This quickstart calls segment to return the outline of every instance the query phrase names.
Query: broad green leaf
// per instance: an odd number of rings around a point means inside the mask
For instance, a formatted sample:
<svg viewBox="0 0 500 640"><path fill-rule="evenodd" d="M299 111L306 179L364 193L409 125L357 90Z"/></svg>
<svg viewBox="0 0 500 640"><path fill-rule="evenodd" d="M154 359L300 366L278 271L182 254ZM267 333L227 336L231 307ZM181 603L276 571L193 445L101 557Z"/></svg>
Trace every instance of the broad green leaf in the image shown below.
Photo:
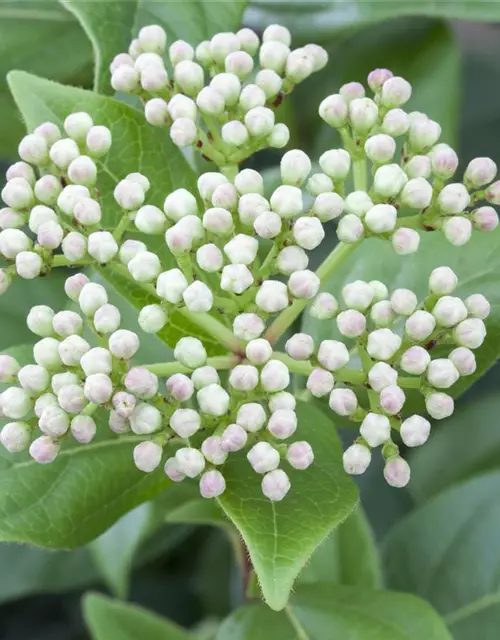
<svg viewBox="0 0 500 640"><path fill-rule="evenodd" d="M370 588L379 588L381 581L378 553L370 526L362 508L359 504L358 506L341 525L339 525L315 551L297 579L297 584L316 583L335 583Z"/></svg>
<svg viewBox="0 0 500 640"><path fill-rule="evenodd" d="M84 90L67 87L21 72L11 72L8 78L9 85L29 129L48 119L60 124L67 114L83 107L91 114L96 123L108 126L112 131L113 145L107 157L102 163L98 182L103 212L103 227L113 230L122 215L113 197L113 190L116 183L130 173L139 171L148 177L151 183L147 202L162 206L165 195L177 188L184 187L196 193L196 182L195 177L179 150L172 143L167 132L148 125L140 112L126 104ZM211 354L222 352L220 345L176 312L170 317L167 326L157 335L172 347L184 334L202 337ZM98 271L108 281L138 309L151 302L151 297L131 281L114 272L109 266ZM162 238L148 239L148 246L160 252L163 264L166 268L173 263Z"/></svg>
<svg viewBox="0 0 500 640"><path fill-rule="evenodd" d="M331 292L338 296L343 286L347 283L357 279L379 279L387 285L390 291L399 287L408 288L416 292L421 300L425 297L428 287L428 277L435 267L446 265L455 271L460 281L453 295L465 297L473 293L483 293L492 305L491 314L486 321L487 336L483 345L475 352L478 366L475 374L461 378L451 389L452 396L459 396L494 364L500 354L500 289L498 285L498 275L500 268L500 230L488 234L475 231L467 247L455 247L448 243L440 232L423 233L419 251L409 256L397 256L389 242L373 239L365 240L344 263L331 279L324 284L323 290ZM304 330L313 335L318 342L335 334L335 323L315 320L306 312L304 319Z"/></svg>
<svg viewBox="0 0 500 640"><path fill-rule="evenodd" d="M340 524L354 508L357 498L357 493L354 483L344 472L341 460L341 447L333 424L314 406L299 402L297 409L299 424L297 436L309 442L315 453L315 462L307 471L296 471L287 466L286 470L290 476L292 488L283 501L274 503L265 498L261 491L261 480L250 467L243 454L231 456L223 469L228 489L219 499L220 504L239 530L246 544L266 602L272 608L278 610L285 606L295 579L314 551L332 529Z"/></svg>
<svg viewBox="0 0 500 640"><path fill-rule="evenodd" d="M397 525L385 540L384 555L387 582L390 587L413 592L428 600L444 617L449 626L455 640L497 640L500 623L500 594L498 580L500 568L500 546L498 532L500 525L500 505L498 499L500 488L500 472L496 471L470 479L446 490L415 511Z"/></svg>
<svg viewBox="0 0 500 640"><path fill-rule="evenodd" d="M431 0L352 0L348 3L343 0L330 0L320 1L298 0L291 2L284 0L254 0L245 13L245 23L255 29L262 30L268 25L277 22L288 27L301 41L311 39L324 39L336 32L357 27L369 23L373 23L402 16L423 16L466 20L489 21L495 22L500 20L500 8L497 3L483 0L470 0L466 2L459 0L447 0L439 2Z"/></svg>
<svg viewBox="0 0 500 640"><path fill-rule="evenodd" d="M131 35L137 11L137 0L118 1L101 0L97 2L93 0L59 0L69 12L75 15L92 44L94 52L94 90L100 93L114 93L110 85L110 78L109 65L116 54L127 51L131 40Z"/></svg>
<svg viewBox="0 0 500 640"><path fill-rule="evenodd" d="M89 41L77 21L56 1L3 0L0 4L0 77L4 78L13 67L44 75L54 80L86 86L91 86L92 78L92 51ZM23 124L16 111L14 103L5 84L0 87L0 119L2 123L2 133L0 141L0 157L14 157L20 139L24 134Z"/></svg>
<svg viewBox="0 0 500 640"><path fill-rule="evenodd" d="M128 604L94 593L90 593L83 598L83 610L84 618L93 640L136 640L141 637L150 640L188 640L194 637L185 630L172 622L136 605Z"/></svg>
<svg viewBox="0 0 500 640"><path fill-rule="evenodd" d="M278 613L271 611L262 604L248 605L238 610L225 620L216 636L216 640L253 640L257 638L280 640L331 640L335 639L364 640L452 640L443 622L427 603L411 595L379 590L371 590L320 583L312 585L301 585L291 597L285 611Z"/></svg>
<svg viewBox="0 0 500 640"><path fill-rule="evenodd" d="M141 27L152 23L162 25L167 32L169 42L179 39L185 40L194 46L220 32L236 31L240 28L243 12L247 3L246 0L187 0L183 2L157 2L153 0L140 0L136 23L136 31Z"/></svg>

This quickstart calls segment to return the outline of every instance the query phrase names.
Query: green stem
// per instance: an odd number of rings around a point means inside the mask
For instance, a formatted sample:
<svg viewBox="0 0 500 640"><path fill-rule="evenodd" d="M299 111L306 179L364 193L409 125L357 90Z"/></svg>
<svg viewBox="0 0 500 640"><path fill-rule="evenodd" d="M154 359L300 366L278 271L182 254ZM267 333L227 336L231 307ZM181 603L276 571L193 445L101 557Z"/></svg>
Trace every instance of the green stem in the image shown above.
<svg viewBox="0 0 500 640"><path fill-rule="evenodd" d="M91 258L88 258L76 261L71 261L67 259L64 255L54 255L51 265L53 268L62 267L67 267L86 266L94 264L95 260Z"/></svg>
<svg viewBox="0 0 500 640"><path fill-rule="evenodd" d="M307 376L316 368L309 360L303 361L298 361L293 359L285 353L278 352L274 352L272 358L285 363L290 371L297 374ZM334 372L335 379L340 382L344 382L355 385L363 385L366 381L366 375L364 371L359 369L352 369L344 368Z"/></svg>
<svg viewBox="0 0 500 640"><path fill-rule="evenodd" d="M234 336L233 332L212 316L207 313L195 313L188 311L186 308L182 308L177 311L194 324L195 324L212 337L216 339L220 344L237 354L244 354L244 343Z"/></svg>
<svg viewBox="0 0 500 640"><path fill-rule="evenodd" d="M361 339L357 339L356 342L357 346L357 350L362 364L363 370L367 376L373 365L373 362L370 356L361 341ZM368 394L370 409L375 412L379 412L379 394L371 389L368 389Z"/></svg>
<svg viewBox="0 0 500 640"><path fill-rule="evenodd" d="M355 190L367 191L367 173L366 162L364 158L353 160L353 172L354 186Z"/></svg>
<svg viewBox="0 0 500 640"><path fill-rule="evenodd" d="M416 389L420 389L421 385L422 385L422 381L420 377L404 377L398 376L397 383L399 387L403 388Z"/></svg>
<svg viewBox="0 0 500 640"><path fill-rule="evenodd" d="M191 373L191 369L175 361L171 362L163 363L157 363L148 365L144 365L149 371L161 377L164 377L172 375L176 373ZM206 365L212 366L218 370L226 370L231 368L237 364L240 360L237 356L231 355L225 356L218 356L206 359Z"/></svg>
<svg viewBox="0 0 500 640"><path fill-rule="evenodd" d="M114 240L120 240L123 235L127 229L131 221L130 214L123 212L123 216L113 233Z"/></svg>
<svg viewBox="0 0 500 640"><path fill-rule="evenodd" d="M422 219L421 215L414 215L410 216L406 216L399 218L396 224L397 228L403 227L406 228L410 228L421 229L423 226Z"/></svg>
<svg viewBox="0 0 500 640"><path fill-rule="evenodd" d="M276 318L266 332L265 337L270 343L275 343L292 324L306 306L308 301L304 299L296 300ZM336 247L319 267L315 273L323 283L328 278L329 278L348 257L353 252L358 243L351 244L347 244L340 242Z"/></svg>

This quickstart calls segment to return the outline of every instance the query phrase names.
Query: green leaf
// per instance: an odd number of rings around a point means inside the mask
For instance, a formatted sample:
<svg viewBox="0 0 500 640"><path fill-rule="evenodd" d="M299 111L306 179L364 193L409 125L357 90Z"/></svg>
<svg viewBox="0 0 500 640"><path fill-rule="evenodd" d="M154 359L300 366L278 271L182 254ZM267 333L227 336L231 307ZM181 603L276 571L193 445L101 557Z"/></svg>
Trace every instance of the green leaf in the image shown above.
<svg viewBox="0 0 500 640"><path fill-rule="evenodd" d="M137 10L137 0L129 0L122 2L103 0L96 2L92 0L59 0L69 12L75 15L92 44L94 52L94 91L102 93L113 93L110 83L110 76L109 66L115 55L127 51L131 40L131 36Z"/></svg>
<svg viewBox="0 0 500 640"><path fill-rule="evenodd" d="M483 640L497 640L500 623L500 594L498 586L500 547L498 532L500 525L500 506L498 500L500 488L500 472L497 471L474 478L446 490L415 511L397 525L389 535L384 546L384 556L387 581L390 587L413 592L427 599L444 617L456 640L472 640L479 636Z"/></svg>
<svg viewBox="0 0 500 640"><path fill-rule="evenodd" d="M362 508L359 504L358 506L341 525L339 525L315 551L297 579L297 584L318 583L333 583L370 588L378 588L381 584L381 579L378 553L370 526Z"/></svg>
<svg viewBox="0 0 500 640"><path fill-rule="evenodd" d="M390 291L398 287L411 288L422 301L427 292L429 275L435 267L446 265L452 268L459 278L459 285L453 294L464 298L473 293L483 293L492 305L491 314L486 321L487 335L485 342L475 353L477 361L477 370L473 375L461 378L451 389L451 394L458 397L494 364L500 354L500 289L498 285L498 273L500 269L500 230L488 234L475 231L467 247L455 247L448 243L440 232L423 233L418 253L407 256L397 256L389 242L376 239L365 240L351 255L330 280L322 288L338 296L345 283L358 279L378 279L385 283ZM304 319L304 330L314 336L317 342L335 335L336 329L334 323L315 320L306 312ZM436 356L441 349L436 349Z"/></svg>
<svg viewBox="0 0 500 640"><path fill-rule="evenodd" d="M237 31L241 24L243 12L247 3L246 0L186 0L182 2L157 2L153 0L142 0L139 5L136 23L136 31L143 26L154 23L163 26L167 32L169 42L178 39L183 39L194 45L212 37L217 32Z"/></svg>
<svg viewBox="0 0 500 640"><path fill-rule="evenodd" d="M107 157L100 165L98 188L102 195L103 227L113 231L122 214L113 197L114 186L129 173L140 171L152 182L148 195L148 203L162 206L165 195L175 189L183 187L197 193L195 176L177 147L173 145L167 132L150 126L139 111L114 99L79 89L64 86L18 71L9 73L8 82L15 99L30 129L47 120L60 124L68 114L84 106L97 123L108 126L112 131L113 145ZM211 355L223 352L219 343L209 336L179 313L170 315L168 325L157 335L172 348L182 335L199 336L204 342ZM151 302L152 298L143 289L121 276L109 266L97 271L138 309ZM167 251L163 238L149 238L147 245L161 255L163 266L173 265L173 259Z"/></svg>
<svg viewBox="0 0 500 640"><path fill-rule="evenodd" d="M137 638L147 638L147 640L188 640L194 637L182 628L172 622L136 605L128 604L94 593L90 593L83 598L83 612L85 621L90 631L92 640L137 640Z"/></svg>
<svg viewBox="0 0 500 640"><path fill-rule="evenodd" d="M297 408L300 438L309 442L315 453L315 462L307 471L296 471L287 467L292 487L285 500L277 503L271 502L261 494L261 479L252 470L243 454L231 456L223 469L228 489L219 499L220 504L239 530L247 547L266 602L272 608L278 610L285 606L295 579L313 552L332 529L344 520L356 504L357 492L354 483L344 472L341 460L341 447L334 425L314 406L299 402Z"/></svg>
<svg viewBox="0 0 500 640"><path fill-rule="evenodd" d="M355 0L348 2L341 0L318 1L300 0L293 2L286 0L255 0L245 14L245 23L254 29L262 30L269 24L277 22L288 27L296 37L302 41L313 38L319 40L329 37L333 33L367 24L395 18L401 16L426 16L440 18L498 22L500 19L500 8L497 3L483 0L471 0L464 2L457 0L447 0L443 2L431 0Z"/></svg>
<svg viewBox="0 0 500 640"><path fill-rule="evenodd" d="M280 613L272 612L262 604L248 605L238 610L223 622L215 640L252 640L257 637L276 640L330 640L334 639L367 640L452 640L444 624L428 604L414 596L386 591L377 591L327 584L301 585L292 596L286 610Z"/></svg>
<svg viewBox="0 0 500 640"><path fill-rule="evenodd" d="M12 68L17 68L47 76L55 80L87 86L91 86L92 68L92 50L87 38L77 21L60 6L58 2L48 0L40 1L3 0L0 4L0 75L3 79ZM0 144L0 157L14 157L20 139L24 134L23 123L19 117L12 99L8 92L6 84L2 83L0 90L0 119L2 123L2 134Z"/></svg>

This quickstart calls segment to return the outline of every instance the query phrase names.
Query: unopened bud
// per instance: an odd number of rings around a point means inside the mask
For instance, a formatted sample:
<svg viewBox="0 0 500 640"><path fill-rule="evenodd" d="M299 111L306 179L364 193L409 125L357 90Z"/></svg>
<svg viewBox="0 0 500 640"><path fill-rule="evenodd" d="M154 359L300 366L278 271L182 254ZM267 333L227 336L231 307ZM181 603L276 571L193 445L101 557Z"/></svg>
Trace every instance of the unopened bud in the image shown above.
<svg viewBox="0 0 500 640"><path fill-rule="evenodd" d="M432 418L440 420L449 417L454 412L454 402L452 397L444 393L438 392L434 392L427 395L425 399L426 407L429 414Z"/></svg>
<svg viewBox="0 0 500 640"><path fill-rule="evenodd" d="M475 372L477 367L474 353L466 347L458 347L451 352L448 357L455 366L461 376L466 376L471 375Z"/></svg>
<svg viewBox="0 0 500 640"><path fill-rule="evenodd" d="M249 365L245 365L241 364L234 367L231 371L229 377L229 384L235 389L241 391L251 391L258 385L259 379L259 373L256 367Z"/></svg>
<svg viewBox="0 0 500 640"><path fill-rule="evenodd" d="M453 246L463 246L470 240L472 233L472 224L470 220L462 216L454 216L445 220L443 226L443 231L446 238Z"/></svg>
<svg viewBox="0 0 500 640"><path fill-rule="evenodd" d="M389 385L380 392L379 402L382 409L387 413L391 415L398 414L402 409L406 399L404 391L396 385Z"/></svg>
<svg viewBox="0 0 500 640"><path fill-rule="evenodd" d="M350 338L356 338L363 334L366 328L366 319L362 312L353 309L349 309L338 314L336 320L339 331L343 336Z"/></svg>
<svg viewBox="0 0 500 640"><path fill-rule="evenodd" d="M167 391L173 398L179 402L184 402L190 399L194 392L194 381L187 376L181 373L177 373L169 377L166 383L166 387ZM216 380L212 382L218 382L218 378ZM200 372L200 369L195 370ZM202 388L201 386L196 388Z"/></svg>
<svg viewBox="0 0 500 640"><path fill-rule="evenodd" d="M423 310L418 310L406 320L405 327L406 334L413 340L418 341L423 341L429 338L433 331L436 325L436 321L433 315Z"/></svg>
<svg viewBox="0 0 500 640"><path fill-rule="evenodd" d="M64 256L70 261L76 262L80 260L85 256L87 249L87 242L85 237L83 234L76 232L71 232L63 238L61 246Z"/></svg>
<svg viewBox="0 0 500 640"><path fill-rule="evenodd" d="M446 180L450 179L455 173L457 169L459 161L456 153L449 145L441 143L434 146L428 154L431 160L432 170L435 175L440 178Z"/></svg>
<svg viewBox="0 0 500 640"><path fill-rule="evenodd" d="M408 255L417 251L420 243L420 236L417 231L409 228L401 227L396 230L391 239L392 241L392 245L396 253L403 255Z"/></svg>
<svg viewBox="0 0 500 640"><path fill-rule="evenodd" d="M159 430L162 425L163 417L160 411L155 407L149 404L143 402L136 405L129 417L130 424L132 431L138 435L147 435Z"/></svg>
<svg viewBox="0 0 500 640"><path fill-rule="evenodd" d="M257 314L251 313L243 313L236 317L233 323L233 332L236 337L248 341L257 338L262 334L265 328L264 322Z"/></svg>
<svg viewBox="0 0 500 640"><path fill-rule="evenodd" d="M387 461L384 468L384 477L389 485L398 488L402 488L409 484L411 472L408 464L402 457L395 457L388 460Z"/></svg>
<svg viewBox="0 0 500 640"><path fill-rule="evenodd" d="M90 155L99 158L105 155L110 149L112 142L111 132L106 126L94 126L87 132L86 143L87 149Z"/></svg>
<svg viewBox="0 0 500 640"><path fill-rule="evenodd" d="M424 373L430 362L430 355L423 347L417 346L411 347L402 354L400 365L402 370L413 375L420 375Z"/></svg>
<svg viewBox="0 0 500 640"><path fill-rule="evenodd" d="M393 310L398 314L404 316L409 316L414 312L418 304L418 299L415 293L408 289L396 289L391 296L391 302Z"/></svg>
<svg viewBox="0 0 500 640"><path fill-rule="evenodd" d="M177 409L172 415L169 422L170 426L177 435L182 438L190 438L201 428L201 419L198 413L192 409Z"/></svg>
<svg viewBox="0 0 500 640"><path fill-rule="evenodd" d="M373 413L368 413L361 424L360 433L362 436L371 447L376 447L381 445L390 439L390 420L385 416Z"/></svg>
<svg viewBox="0 0 500 640"><path fill-rule="evenodd" d="M467 317L467 308L460 298L449 296L442 296L436 303L432 311L432 313L440 326L449 328L455 326Z"/></svg>
<svg viewBox="0 0 500 640"><path fill-rule="evenodd" d="M497 213L493 207L487 206L483 206L473 211L472 220L475 228L484 231L488 232L493 230L497 227L499 222Z"/></svg>
<svg viewBox="0 0 500 640"><path fill-rule="evenodd" d="M337 301L334 296L325 292L323 292L317 295L310 309L310 315L314 318L321 320L330 319L334 317L338 311L339 306Z"/></svg>
<svg viewBox="0 0 500 640"><path fill-rule="evenodd" d="M285 345L285 349L289 356L295 360L308 360L314 352L314 341L312 337L305 333L297 333L288 339Z"/></svg>
<svg viewBox="0 0 500 640"><path fill-rule="evenodd" d="M175 457L182 473L188 477L194 478L200 474L205 468L205 459L200 451L191 447L186 447L177 450Z"/></svg>
<svg viewBox="0 0 500 640"><path fill-rule="evenodd" d="M127 360L131 359L135 354L139 348L140 345L138 336L134 332L126 330L120 329L111 334L109 338L109 349L113 356L120 359Z"/></svg>
<svg viewBox="0 0 500 640"><path fill-rule="evenodd" d="M337 229L337 235L340 241L350 244L353 244L359 241L364 235L364 227L362 222L358 216L354 214L347 214L340 219Z"/></svg>
<svg viewBox="0 0 500 640"><path fill-rule="evenodd" d="M231 424L223 431L221 438L221 448L227 452L233 452L241 450L245 445L248 438L247 433L244 428L237 424Z"/></svg>
<svg viewBox="0 0 500 640"><path fill-rule="evenodd" d="M407 81L400 77L395 76L386 80L382 86L380 99L383 106L391 108L403 106L410 98L412 91L411 85Z"/></svg>
<svg viewBox="0 0 500 640"><path fill-rule="evenodd" d="M11 453L17 453L26 449L30 443L31 437L29 424L21 422L12 422L5 424L0 433L0 441L7 451Z"/></svg>
<svg viewBox="0 0 500 640"><path fill-rule="evenodd" d="M171 481L176 482L180 482L185 479L185 474L181 470L179 463L176 458L171 458L167 459L165 463L164 468L165 473Z"/></svg>
<svg viewBox="0 0 500 640"><path fill-rule="evenodd" d="M197 393L197 399L201 412L214 416L221 416L227 413L229 406L230 398L227 392L218 384L212 384L200 389Z"/></svg>
<svg viewBox="0 0 500 640"><path fill-rule="evenodd" d="M473 159L468 165L464 174L464 182L469 186L473 188L481 187L490 183L494 180L497 173L497 166L492 159L485 157Z"/></svg>
<svg viewBox="0 0 500 640"><path fill-rule="evenodd" d="M187 287L188 285L187 281L183 273L178 269L171 269L160 274L157 279L156 288L157 295L161 298L173 304L179 303L182 299L182 295Z"/></svg>
<svg viewBox="0 0 500 640"><path fill-rule="evenodd" d="M258 432L264 426L266 419L266 414L262 406L257 403L247 403L242 405L238 410L236 419L236 423L250 433Z"/></svg>
<svg viewBox="0 0 500 640"><path fill-rule="evenodd" d="M47 464L53 462L56 458L60 449L60 443L47 436L42 436L35 439L31 444L29 448L30 455L38 464Z"/></svg>
<svg viewBox="0 0 500 640"><path fill-rule="evenodd" d="M401 109L397 108L388 111L384 117L382 122L381 129L384 133L393 137L397 137L403 135L408 131L410 124L408 114Z"/></svg>
<svg viewBox="0 0 500 640"><path fill-rule="evenodd" d="M413 179L421 177L421 178L430 179L432 171L432 167L431 158L425 155L415 155L408 161L404 167L405 172L409 178Z"/></svg>
<svg viewBox="0 0 500 640"><path fill-rule="evenodd" d="M364 473L368 467L371 461L371 452L366 446L356 443L347 448L343 455L343 464L345 472L351 475L360 475Z"/></svg>
<svg viewBox="0 0 500 640"><path fill-rule="evenodd" d="M322 171L334 180L345 180L350 171L351 163L351 158L349 153L343 149L332 149L322 154L319 159L319 163Z"/></svg>
<svg viewBox="0 0 500 640"><path fill-rule="evenodd" d="M320 286L320 280L316 274L309 270L298 270L291 274L288 283L289 292L296 298L303 299L312 299L317 293Z"/></svg>
<svg viewBox="0 0 500 640"><path fill-rule="evenodd" d="M264 496L273 501L281 501L286 495L291 488L291 484L288 476L282 469L274 469L264 475L261 485L262 491Z"/></svg>
<svg viewBox="0 0 500 640"><path fill-rule="evenodd" d="M349 362L350 358L349 352L345 344L342 342L334 340L323 340L320 344L317 356L320 363L324 368L330 371L336 371L344 366Z"/></svg>
<svg viewBox="0 0 500 640"><path fill-rule="evenodd" d="M121 316L118 308L110 304L104 304L96 310L93 320L94 327L97 332L103 334L110 334L117 330L120 326Z"/></svg>
<svg viewBox="0 0 500 640"><path fill-rule="evenodd" d="M445 186L439 194L437 202L442 212L449 215L461 213L469 205L470 199L469 193L464 185L460 183L453 183Z"/></svg>
<svg viewBox="0 0 500 640"><path fill-rule="evenodd" d="M393 138L386 134L377 134L370 137L365 143L364 148L367 156L374 164L384 164L391 161L396 150L396 144Z"/></svg>
<svg viewBox="0 0 500 640"><path fill-rule="evenodd" d="M475 318L479 318L483 320L487 318L491 310L491 306L487 299L481 294L471 294L465 301L469 314Z"/></svg>
<svg viewBox="0 0 500 640"><path fill-rule="evenodd" d="M281 250L277 257L276 266L279 272L285 275L290 275L297 269L301 270L307 268L309 261L307 254L301 247L291 245Z"/></svg>
<svg viewBox="0 0 500 640"><path fill-rule="evenodd" d="M355 309L359 311L364 311L371 305L374 295L372 287L368 283L358 280L344 286L342 290L342 296L345 303L348 308Z"/></svg>
<svg viewBox="0 0 500 640"><path fill-rule="evenodd" d="M440 296L450 294L456 287L458 283L458 278L451 268L447 267L439 267L433 270L429 278L429 288L430 292Z"/></svg>
<svg viewBox="0 0 500 640"><path fill-rule="evenodd" d="M322 224L318 218L307 216L302 216L295 221L293 228L293 236L298 245L304 249L308 250L312 250L319 246L325 237L325 232Z"/></svg>
<svg viewBox="0 0 500 640"><path fill-rule="evenodd" d="M259 365L264 364L271 358L273 351L271 344L266 340L262 338L259 338L249 341L245 348L245 353L248 360L253 364Z"/></svg>
<svg viewBox="0 0 500 640"><path fill-rule="evenodd" d="M486 329L483 321L478 318L468 318L456 326L453 334L454 338L459 345L473 349L479 348L483 343L486 336Z"/></svg>
<svg viewBox="0 0 500 640"><path fill-rule="evenodd" d="M286 308L289 304L288 291L285 284L274 280L265 280L261 285L254 300L259 308L268 313L276 313Z"/></svg>
<svg viewBox="0 0 500 640"><path fill-rule="evenodd" d="M45 435L53 437L59 437L65 434L69 430L70 419L67 413L60 407L55 405L50 405L42 413L39 420L39 428Z"/></svg>
<svg viewBox="0 0 500 640"><path fill-rule="evenodd" d="M306 387L311 394L316 397L323 397L332 391L334 384L334 377L330 372L320 368L315 368L308 377Z"/></svg>
<svg viewBox="0 0 500 640"><path fill-rule="evenodd" d="M266 473L275 469L278 467L280 460L279 452L267 442L259 442L250 449L247 455L247 458L256 473Z"/></svg>
<svg viewBox="0 0 500 640"><path fill-rule="evenodd" d="M345 98L340 94L333 94L324 99L320 104L319 109L319 115L326 123L333 127L339 128L344 126L347 122L348 108Z"/></svg>
<svg viewBox="0 0 500 640"><path fill-rule="evenodd" d="M387 361L393 357L401 346L401 337L396 334L389 329L384 328L374 330L368 335L367 350L371 357L377 360Z"/></svg>
<svg viewBox="0 0 500 640"><path fill-rule="evenodd" d="M378 168L374 176L373 189L378 195L389 198L397 196L401 191L408 180L406 173L396 164L389 164Z"/></svg>
<svg viewBox="0 0 500 640"><path fill-rule="evenodd" d="M239 264L233 264L223 267L220 285L222 290L231 292L239 295L245 291L253 284L254 280L251 272L245 265ZM259 300L260 289L256 298L256 303L263 308ZM286 291L286 285L283 286ZM261 297L261 302L264 300ZM280 307L280 309L285 307Z"/></svg>
<svg viewBox="0 0 500 640"><path fill-rule="evenodd" d="M391 386L396 385L397 379L397 371L385 362L378 362L373 365L368 374L368 381L373 390L380 392L385 388Z"/></svg>
<svg viewBox="0 0 500 640"><path fill-rule="evenodd" d="M258 242L254 237L243 234L238 234L227 243L224 247L224 252L232 264L239 264L250 265L255 260L258 249Z"/></svg>

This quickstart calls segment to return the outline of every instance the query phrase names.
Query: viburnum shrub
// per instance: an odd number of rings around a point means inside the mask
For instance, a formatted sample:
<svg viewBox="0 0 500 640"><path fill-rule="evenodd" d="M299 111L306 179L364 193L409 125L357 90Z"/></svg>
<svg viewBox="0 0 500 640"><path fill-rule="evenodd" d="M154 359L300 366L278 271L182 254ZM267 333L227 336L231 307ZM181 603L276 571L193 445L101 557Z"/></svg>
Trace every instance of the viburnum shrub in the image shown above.
<svg viewBox="0 0 500 640"><path fill-rule="evenodd" d="M181 40L167 46L165 30L155 25L142 28L127 52L117 55L111 63L111 86L144 106L145 127L167 130L172 142L195 162L197 152L214 167L197 177L197 188L165 187L153 177L139 171L118 173L107 164L110 152L127 154L126 142L113 134L114 123L81 109L66 113L62 123L49 120L36 126L19 144L20 161L8 168L2 196L0 251L7 264L0 272L2 293L14 279L35 279L59 268L72 269L65 282L68 308L34 305L27 318L28 328L37 336L32 363L21 366L12 355L0 355L0 380L9 385L1 394L1 411L6 420L0 440L12 454L26 450L38 464L53 463L75 439L84 448L108 428L120 439L133 443L133 463L144 474L163 472L172 482L197 482L203 498L232 497L226 469L231 460L254 471L247 483L258 483L266 500L306 500L291 478L313 473L320 453L308 438L307 416L298 421L297 399L351 421L359 434L342 456L346 474L363 474L375 454L384 457L384 477L392 487L404 487L410 480L410 468L399 448L424 445L433 421L451 416L455 405L450 389L460 378L476 372L475 353L486 337L490 305L480 291L462 299L454 293L459 279L447 264L431 269L420 263L429 287L423 298L400 281L395 289L358 270L358 278L344 284L338 297L322 289L361 244L376 237L402 256L417 253L424 234L442 234L453 246L467 245L472 233L492 231L499 222L493 205L500 204L500 181L494 182L498 168L490 158L475 158L458 178L456 152L440 140L441 126L422 112L403 110L413 91L410 82L381 68L369 73L367 84L347 83L319 103L319 116L338 133L343 145L321 154L318 168L300 148L283 152L280 164L281 184L268 193L260 172L240 166L260 149L287 147L289 128L277 120L276 109L298 85L327 64L326 50L314 44L292 50L289 30L276 24L265 29L261 42L251 29L218 34L194 48ZM167 335L174 359L144 364L137 356L144 334ZM111 301L106 281L130 297L139 309L135 330L121 327L121 312ZM292 331L302 313L322 322L332 337L320 341L304 331ZM310 268L309 253L325 242L332 249L316 270ZM104 223L111 206L120 211L115 225ZM158 166L170 160L157 154ZM154 152L141 147L141 157Z"/></svg>

